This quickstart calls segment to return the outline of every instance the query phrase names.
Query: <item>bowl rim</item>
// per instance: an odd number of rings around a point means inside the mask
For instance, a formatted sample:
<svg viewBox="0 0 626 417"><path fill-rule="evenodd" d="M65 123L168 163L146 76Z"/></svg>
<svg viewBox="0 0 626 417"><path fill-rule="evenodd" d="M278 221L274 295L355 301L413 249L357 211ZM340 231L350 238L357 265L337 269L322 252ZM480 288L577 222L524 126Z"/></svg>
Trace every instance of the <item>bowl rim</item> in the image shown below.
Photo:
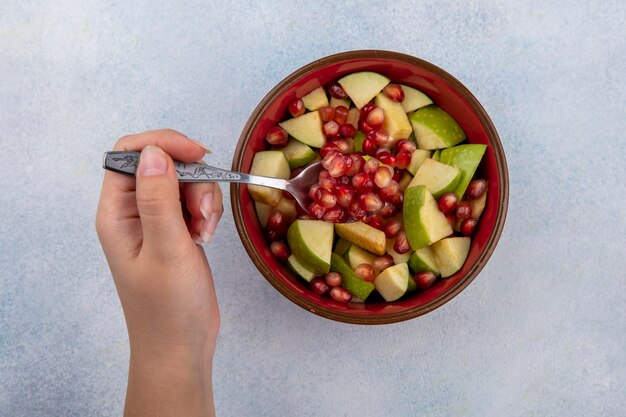
<svg viewBox="0 0 626 417"><path fill-rule="evenodd" d="M240 184L231 183L230 188L231 207L237 231L246 251L257 268L270 284L291 301L310 312L325 318L346 323L366 325L374 325L394 323L411 319L428 313L450 301L468 286L482 270L494 252L503 230L508 210L509 190L509 181L508 168L504 150L495 126L484 108L470 90L457 79L441 68L423 59L402 53L384 50L353 50L334 54L315 60L291 73L270 90L256 107L245 125L239 138L234 154L231 169L238 172L242 163L245 146L254 127L260 119L266 107L276 99L284 90L301 77L320 68L343 61L363 59L376 59L402 61L424 69L438 76L465 99L475 113L486 132L493 150L499 177L499 185L500 199L494 227L480 255L470 270L453 287L437 298L423 305L410 308L401 312L366 315L355 315L345 311L338 311L330 309L301 297L284 284L266 264L253 244L245 224L241 202L239 198Z"/></svg>

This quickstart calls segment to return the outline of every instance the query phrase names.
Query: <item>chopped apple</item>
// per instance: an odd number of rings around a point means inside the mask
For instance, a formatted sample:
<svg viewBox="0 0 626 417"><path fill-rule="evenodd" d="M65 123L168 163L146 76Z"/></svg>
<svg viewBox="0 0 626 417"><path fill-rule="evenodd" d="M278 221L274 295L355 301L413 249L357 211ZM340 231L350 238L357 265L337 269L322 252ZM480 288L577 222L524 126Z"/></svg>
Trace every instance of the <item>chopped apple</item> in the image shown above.
<svg viewBox="0 0 626 417"><path fill-rule="evenodd" d="M340 238L340 240L339 238L335 244L335 246L333 252L343 256L346 254L352 245L353 244L349 242L344 239Z"/></svg>
<svg viewBox="0 0 626 417"><path fill-rule="evenodd" d="M329 104L330 106L335 108L341 106L345 107L346 109L350 109L350 101L348 98L344 99L338 99L332 96L331 95Z"/></svg>
<svg viewBox="0 0 626 417"><path fill-rule="evenodd" d="M319 108L328 106L329 102L325 91L323 87L319 87L314 90L302 98L305 108L311 111L319 110Z"/></svg>
<svg viewBox="0 0 626 417"><path fill-rule="evenodd" d="M390 99L382 93L380 93L376 96L375 105L383 109L384 113L384 119L382 127L394 140L389 144L392 145L398 140L408 138L413 130L408 118L401 104Z"/></svg>
<svg viewBox="0 0 626 417"><path fill-rule="evenodd" d="M432 248L436 258L440 271L442 277L448 277L459 271L463 265L468 255L471 243L471 239L468 237L450 237L439 241L432 245Z"/></svg>
<svg viewBox="0 0 626 417"><path fill-rule="evenodd" d="M434 252L430 246L426 246L415 251L410 257L408 262L409 266L414 273L429 271L434 273L439 276L440 272Z"/></svg>
<svg viewBox="0 0 626 417"><path fill-rule="evenodd" d="M356 128L354 129L358 129L358 123L360 116L360 112L358 108L353 107L349 109L349 110L346 123L350 124Z"/></svg>
<svg viewBox="0 0 626 417"><path fill-rule="evenodd" d="M364 249L377 255L385 255L386 241L384 232L362 222L355 222L353 223L337 223L335 226L335 231L339 236Z"/></svg>
<svg viewBox="0 0 626 417"><path fill-rule="evenodd" d="M289 119L279 124L287 133L304 144L317 148L322 147L327 141L322 129L322 120L318 111L313 111L294 118Z"/></svg>
<svg viewBox="0 0 626 417"><path fill-rule="evenodd" d="M264 228L266 227L267 221L272 210L273 210L273 206L268 205L257 201L255 201L255 207L259 221L260 225Z"/></svg>
<svg viewBox="0 0 626 417"><path fill-rule="evenodd" d="M290 175L290 171L288 163L284 155L281 151L262 151L255 154L249 174L285 179L289 179ZM273 206L277 205L282 197L282 191L277 189L255 185L248 185L248 189L252 198L256 201Z"/></svg>
<svg viewBox="0 0 626 417"><path fill-rule="evenodd" d="M304 267L300 261L298 260L296 256L292 254L287 260L287 265L295 272L306 281L310 282L318 275Z"/></svg>
<svg viewBox="0 0 626 417"><path fill-rule="evenodd" d="M402 263L388 268L381 272L373 281L377 291L380 293L387 302L394 301L403 296L407 292L409 277L409 270L406 263Z"/></svg>
<svg viewBox="0 0 626 417"><path fill-rule="evenodd" d="M390 79L380 74L374 72L364 71L350 74L338 80L338 82L358 109L360 109L377 95L390 81Z"/></svg>
<svg viewBox="0 0 626 417"><path fill-rule="evenodd" d="M450 147L456 145L465 139L465 134L456 121L445 111L434 105L430 105L419 109L411 115L410 120L414 131L417 144L419 148L430 150Z"/></svg>
<svg viewBox="0 0 626 417"><path fill-rule="evenodd" d="M412 154L411 164L406 169L414 176L420 166L426 159L430 157L431 152L427 150L420 149L416 149Z"/></svg>
<svg viewBox="0 0 626 417"><path fill-rule="evenodd" d="M410 260L411 255L410 251L403 254L400 254L395 251L393 247L396 240L392 239L387 239L386 250L387 254L388 254L393 258L394 262L394 264L406 263Z"/></svg>
<svg viewBox="0 0 626 417"><path fill-rule="evenodd" d="M286 146L280 149L284 154L291 170L298 168L305 165L311 161L316 158L316 153L307 145L295 139L291 138L288 141Z"/></svg>
<svg viewBox="0 0 626 417"><path fill-rule="evenodd" d="M404 99L401 104L406 114L407 113L412 112L422 107L424 107L433 103L431 99L427 95L416 89L405 85L400 85L404 93Z"/></svg>
<svg viewBox="0 0 626 417"><path fill-rule="evenodd" d="M420 185L425 185L430 193L436 198L448 192L454 192L461 179L461 173L460 169L434 160L428 157L419 167L415 175L408 188Z"/></svg>
<svg viewBox="0 0 626 417"><path fill-rule="evenodd" d="M486 205L486 201L488 190L487 188L479 198L475 199L470 199L469 201L472 211L472 217L479 219L483 212ZM488 189L488 184L487 187Z"/></svg>
<svg viewBox="0 0 626 417"><path fill-rule="evenodd" d="M347 252L347 260L353 270L359 265L365 263L372 265L377 256L368 252L365 250L353 244Z"/></svg>
<svg viewBox="0 0 626 417"><path fill-rule="evenodd" d="M404 173L398 182L399 189L403 192L408 187L411 182L413 178L413 176L408 172L404 172Z"/></svg>
<svg viewBox="0 0 626 417"><path fill-rule="evenodd" d="M408 187L404 194L403 211L404 226L411 249L416 250L429 245L453 233L452 228L445 216L438 208L436 201L424 185L413 187Z"/></svg>
<svg viewBox="0 0 626 417"><path fill-rule="evenodd" d="M289 227L287 235L287 241L292 252L306 269L318 274L324 274L329 272L333 240L333 224L327 222L311 220L295 220Z"/></svg>
<svg viewBox="0 0 626 417"><path fill-rule="evenodd" d="M486 150L487 146L483 144L465 144L442 150L440 160L441 162L452 166L457 167L461 170L462 174L461 180L456 188L455 193L459 200L462 198Z"/></svg>
<svg viewBox="0 0 626 417"><path fill-rule="evenodd" d="M342 282L341 286L353 295L361 300L366 300L367 298L375 288L373 284L365 281L358 277L350 267L340 255L333 253L331 257L331 267L332 271L339 272L342 276Z"/></svg>

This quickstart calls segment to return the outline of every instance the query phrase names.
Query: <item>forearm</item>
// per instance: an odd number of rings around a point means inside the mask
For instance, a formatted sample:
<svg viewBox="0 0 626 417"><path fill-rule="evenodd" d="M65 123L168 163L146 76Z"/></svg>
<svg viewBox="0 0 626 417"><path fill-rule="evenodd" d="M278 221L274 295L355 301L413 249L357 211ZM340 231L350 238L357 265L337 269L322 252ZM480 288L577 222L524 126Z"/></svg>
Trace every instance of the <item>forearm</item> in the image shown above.
<svg viewBox="0 0 626 417"><path fill-rule="evenodd" d="M215 415L213 402L212 381L212 356L203 351L196 351L187 347L175 346L169 346L165 348L131 342L131 354L127 392L124 417L158 417L162 416L173 417L211 417Z"/></svg>

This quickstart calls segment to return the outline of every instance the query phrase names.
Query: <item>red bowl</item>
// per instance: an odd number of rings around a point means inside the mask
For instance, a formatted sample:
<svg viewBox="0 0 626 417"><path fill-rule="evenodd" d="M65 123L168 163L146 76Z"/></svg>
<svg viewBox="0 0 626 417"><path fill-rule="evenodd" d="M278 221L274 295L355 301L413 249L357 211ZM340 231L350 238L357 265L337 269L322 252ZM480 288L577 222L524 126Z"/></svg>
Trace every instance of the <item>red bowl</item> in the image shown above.
<svg viewBox="0 0 626 417"><path fill-rule="evenodd" d="M246 250L259 271L276 289L293 302L313 313L334 320L358 324L382 324L402 321L427 313L444 304L463 290L479 273L493 252L501 234L505 221L508 202L508 172L504 152L495 128L483 107L467 88L451 75L436 66L421 59L391 51L363 50L340 53L310 63L287 77L269 92L254 111L244 128L237 145L232 165L234 171L249 173L254 153L266 149L265 136L269 128L285 118L290 101L343 76L356 71L369 70L384 74L394 82L409 85L422 91L457 121L465 132L470 143L488 144L487 151L478 170L478 176L488 180L489 184L487 203L476 230L466 262L460 271L450 277L438 280L434 286L405 299L392 302L343 304L311 292L307 285L272 255L257 217L254 205L245 185L231 184L231 202L236 227Z"/></svg>

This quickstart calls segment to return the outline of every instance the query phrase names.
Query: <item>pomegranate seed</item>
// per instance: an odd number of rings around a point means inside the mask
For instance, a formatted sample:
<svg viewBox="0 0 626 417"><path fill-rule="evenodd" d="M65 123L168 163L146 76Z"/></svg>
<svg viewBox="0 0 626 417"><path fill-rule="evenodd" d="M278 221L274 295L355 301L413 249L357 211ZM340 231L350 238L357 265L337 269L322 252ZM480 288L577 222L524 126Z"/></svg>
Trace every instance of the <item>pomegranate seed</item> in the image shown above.
<svg viewBox="0 0 626 417"><path fill-rule="evenodd" d="M390 218L396 213L398 209L393 204L386 202L382 209L378 212L378 214L381 218L386 219Z"/></svg>
<svg viewBox="0 0 626 417"><path fill-rule="evenodd" d="M286 235L288 226L285 218L283 214L279 211L275 209L271 213L269 217L266 225L267 235L270 241L274 241L282 239Z"/></svg>
<svg viewBox="0 0 626 417"><path fill-rule="evenodd" d="M317 294L319 295L323 295L327 293L330 289L330 288L323 279L319 278L314 278L311 282L310 286L312 291Z"/></svg>
<svg viewBox="0 0 626 417"><path fill-rule="evenodd" d="M329 143L333 143L338 149L341 153L346 154L351 154L354 150L354 141L350 138L348 139L334 139Z"/></svg>
<svg viewBox="0 0 626 417"><path fill-rule="evenodd" d="M402 227L402 223L399 219L395 219L390 221L383 227L383 228L386 238L391 239L397 236L400 231L401 231Z"/></svg>
<svg viewBox="0 0 626 417"><path fill-rule="evenodd" d="M402 231L398 233L396 240L393 246L394 251L395 251L399 254L404 254L408 252L409 252L410 248L409 242L405 232Z"/></svg>
<svg viewBox="0 0 626 417"><path fill-rule="evenodd" d="M329 169L331 164L332 160L342 154L338 151L332 151L332 150L329 152L323 157L322 162L322 166L327 170Z"/></svg>
<svg viewBox="0 0 626 417"><path fill-rule="evenodd" d="M372 102L368 102L360 109L361 118L365 118L374 108L374 106Z"/></svg>
<svg viewBox="0 0 626 417"><path fill-rule="evenodd" d="M335 206L335 207L328 209L325 213L323 217L324 220L328 222L336 223L343 222L345 221L347 217L342 208L338 206Z"/></svg>
<svg viewBox="0 0 626 417"><path fill-rule="evenodd" d="M308 195L311 200L315 200L316 199L316 195L319 189L321 188L319 184L315 184L310 187Z"/></svg>
<svg viewBox="0 0 626 417"><path fill-rule="evenodd" d="M402 102L404 99L404 92L401 87L397 84L388 84L388 85L384 87L383 92L387 97L396 102Z"/></svg>
<svg viewBox="0 0 626 417"><path fill-rule="evenodd" d="M364 193L370 191L373 187L373 183L371 179L368 174L364 173L357 173L352 179L352 183L357 193Z"/></svg>
<svg viewBox="0 0 626 417"><path fill-rule="evenodd" d="M352 125L347 123L341 125L339 132L341 136L346 137L353 137L356 132L356 128Z"/></svg>
<svg viewBox="0 0 626 417"><path fill-rule="evenodd" d="M441 212L445 214L452 213L455 209L456 211L458 199L455 193L449 192L441 196L438 200L438 207Z"/></svg>
<svg viewBox="0 0 626 417"><path fill-rule="evenodd" d="M377 160L373 158L369 158L364 164L363 168L363 172L367 173L368 174L374 174L380 166L378 160Z"/></svg>
<svg viewBox="0 0 626 417"><path fill-rule="evenodd" d="M373 128L377 128L381 126L383 123L385 115L384 114L384 110L381 108L377 107L370 111L365 120L367 124Z"/></svg>
<svg viewBox="0 0 626 417"><path fill-rule="evenodd" d="M286 191L283 191L283 197L290 200L294 200L295 199L292 194Z"/></svg>
<svg viewBox="0 0 626 417"><path fill-rule="evenodd" d="M483 194L487 187L487 182L483 179L477 179L479 180L474 180L470 182L467 188L466 193L467 197L471 199L477 199Z"/></svg>
<svg viewBox="0 0 626 417"><path fill-rule="evenodd" d="M387 202L393 203L394 197L398 194L402 194L399 190L399 186L397 182L392 180L388 186L381 189L379 193L382 199Z"/></svg>
<svg viewBox="0 0 626 417"><path fill-rule="evenodd" d="M337 287L341 285L342 281L342 277L340 273L336 272L331 272L325 275L325 280L327 284L331 287Z"/></svg>
<svg viewBox="0 0 626 417"><path fill-rule="evenodd" d="M333 287L330 292L330 295L332 299L338 302L343 303L347 303L351 301L352 297L352 296L348 291L341 287Z"/></svg>
<svg viewBox="0 0 626 417"><path fill-rule="evenodd" d="M340 176L338 183L340 185L350 185L351 183L351 177L345 175L341 177Z"/></svg>
<svg viewBox="0 0 626 417"><path fill-rule="evenodd" d="M384 165L377 168L374 174L374 182L379 188L383 188L389 185L392 180L393 170L387 166Z"/></svg>
<svg viewBox="0 0 626 417"><path fill-rule="evenodd" d="M399 182L402 174L401 170L396 167L395 169L394 167L394 173L392 179L397 182Z"/></svg>
<svg viewBox="0 0 626 417"><path fill-rule="evenodd" d="M348 208L348 213L350 217L356 221L360 221L364 219L366 215L358 200L353 200L350 204Z"/></svg>
<svg viewBox="0 0 626 417"><path fill-rule="evenodd" d="M367 120L362 120L359 124L359 126L360 130L366 134L375 129L371 126L365 121Z"/></svg>
<svg viewBox="0 0 626 417"><path fill-rule="evenodd" d="M306 214L299 214L297 218L301 220L313 220L313 219L310 215Z"/></svg>
<svg viewBox="0 0 626 417"><path fill-rule="evenodd" d="M336 187L336 192L337 204L342 207L348 207L353 199L355 194L354 189L350 186L341 184Z"/></svg>
<svg viewBox="0 0 626 417"><path fill-rule="evenodd" d="M397 193L393 195L391 203L395 205L397 208L401 208L403 203L404 196L403 192L398 191Z"/></svg>
<svg viewBox="0 0 626 417"><path fill-rule="evenodd" d="M291 254L288 247L283 243L278 241L273 241L270 246L270 249L273 255L283 262L286 262L289 257Z"/></svg>
<svg viewBox="0 0 626 417"><path fill-rule="evenodd" d="M293 117L297 117L303 114L304 114L305 110L304 104L302 100L300 99L295 99L290 102L288 107L289 111Z"/></svg>
<svg viewBox="0 0 626 417"><path fill-rule="evenodd" d="M383 129L379 129L375 131L375 140L378 145L384 147L388 146L391 140L391 138Z"/></svg>
<svg viewBox="0 0 626 417"><path fill-rule="evenodd" d="M315 201L309 205L308 208L309 215L315 219L318 220L322 219L325 213L325 209L322 205Z"/></svg>
<svg viewBox="0 0 626 417"><path fill-rule="evenodd" d="M429 271L425 271L418 273L414 276L414 280L417 287L418 288L423 290L431 287L436 280L437 276L433 272Z"/></svg>
<svg viewBox="0 0 626 417"><path fill-rule="evenodd" d="M346 173L346 175L351 176L353 176L360 172L363 168L365 161L363 157L359 155L355 154L350 155L350 156L352 160L352 164L351 166Z"/></svg>
<svg viewBox="0 0 626 417"><path fill-rule="evenodd" d="M463 220L463 221L460 226L461 233L465 236L472 236L475 230L477 224L477 220L475 218L471 217L469 219Z"/></svg>
<svg viewBox="0 0 626 417"><path fill-rule="evenodd" d="M350 167L352 163L352 159L347 155L339 155L332 159L329 169L328 168L331 177L336 178L343 176Z"/></svg>
<svg viewBox="0 0 626 417"><path fill-rule="evenodd" d="M323 159L330 151L340 151L338 146L333 142L326 142L320 149L320 154Z"/></svg>
<svg viewBox="0 0 626 417"><path fill-rule="evenodd" d="M354 271L357 276L363 280L367 282L371 282L374 280L375 276L375 271L374 267L370 264L366 263L362 263L362 264L357 265Z"/></svg>
<svg viewBox="0 0 626 417"><path fill-rule="evenodd" d="M383 226L383 219L377 216L369 216L371 217L367 217L362 221L365 223L372 227L373 227L379 230L382 230Z"/></svg>
<svg viewBox="0 0 626 417"><path fill-rule="evenodd" d="M321 118L323 122L327 122L333 120L334 116L334 111L335 113L334 107L330 106L324 106L326 107L321 107L319 110L320 114L320 118Z"/></svg>
<svg viewBox="0 0 626 417"><path fill-rule="evenodd" d="M396 143L396 151L398 152L402 151L406 151L410 153L414 152L416 149L416 145L410 140L406 139L402 139Z"/></svg>
<svg viewBox="0 0 626 417"><path fill-rule="evenodd" d="M376 156L384 152L390 153L390 151L389 147L385 146L382 146L378 148L376 152Z"/></svg>
<svg viewBox="0 0 626 417"><path fill-rule="evenodd" d="M276 125L270 128L266 136L266 141L270 144L274 146L280 147L285 145L288 139L288 135L282 127Z"/></svg>
<svg viewBox="0 0 626 417"><path fill-rule="evenodd" d="M378 148L376 141L372 139L367 138L363 141L362 146L363 152L367 155L374 156Z"/></svg>
<svg viewBox="0 0 626 417"><path fill-rule="evenodd" d="M323 133L324 133L326 137L332 137L337 135L339 131L340 126L338 123L333 120L324 123L323 128Z"/></svg>
<svg viewBox="0 0 626 417"><path fill-rule="evenodd" d="M372 265L375 269L376 270L380 272L394 264L393 258L389 255L384 255L382 256L377 258L373 261Z"/></svg>
<svg viewBox="0 0 626 417"><path fill-rule="evenodd" d="M328 91L330 95L337 99L344 99L348 97L346 92L343 89L339 83L335 82L332 82L328 87Z"/></svg>
<svg viewBox="0 0 626 417"><path fill-rule="evenodd" d="M371 213L375 213L380 210L383 206L383 202L377 194L370 192L359 196L360 202L366 212Z"/></svg>
<svg viewBox="0 0 626 417"><path fill-rule="evenodd" d="M323 188L319 190L320 194L319 198L315 200L323 207L328 209L334 207L337 203L337 198L334 194L327 190Z"/></svg>
<svg viewBox="0 0 626 417"><path fill-rule="evenodd" d="M347 122L348 110L346 107L342 106L337 106L335 109L334 117L334 121L341 125L345 124Z"/></svg>
<svg viewBox="0 0 626 417"><path fill-rule="evenodd" d="M399 152L398 152L396 156L397 162L397 166L400 170L405 169L409 166L411 162L412 156L408 151L403 150Z"/></svg>
<svg viewBox="0 0 626 417"><path fill-rule="evenodd" d="M384 164L388 165L392 167L396 167L397 163L397 157L389 152L385 151L377 154L377 159Z"/></svg>
<svg viewBox="0 0 626 417"><path fill-rule="evenodd" d="M464 220L469 219L472 215L472 211L470 203L466 201L461 201L458 205L458 206L456 210L456 215L458 219L460 219Z"/></svg>

